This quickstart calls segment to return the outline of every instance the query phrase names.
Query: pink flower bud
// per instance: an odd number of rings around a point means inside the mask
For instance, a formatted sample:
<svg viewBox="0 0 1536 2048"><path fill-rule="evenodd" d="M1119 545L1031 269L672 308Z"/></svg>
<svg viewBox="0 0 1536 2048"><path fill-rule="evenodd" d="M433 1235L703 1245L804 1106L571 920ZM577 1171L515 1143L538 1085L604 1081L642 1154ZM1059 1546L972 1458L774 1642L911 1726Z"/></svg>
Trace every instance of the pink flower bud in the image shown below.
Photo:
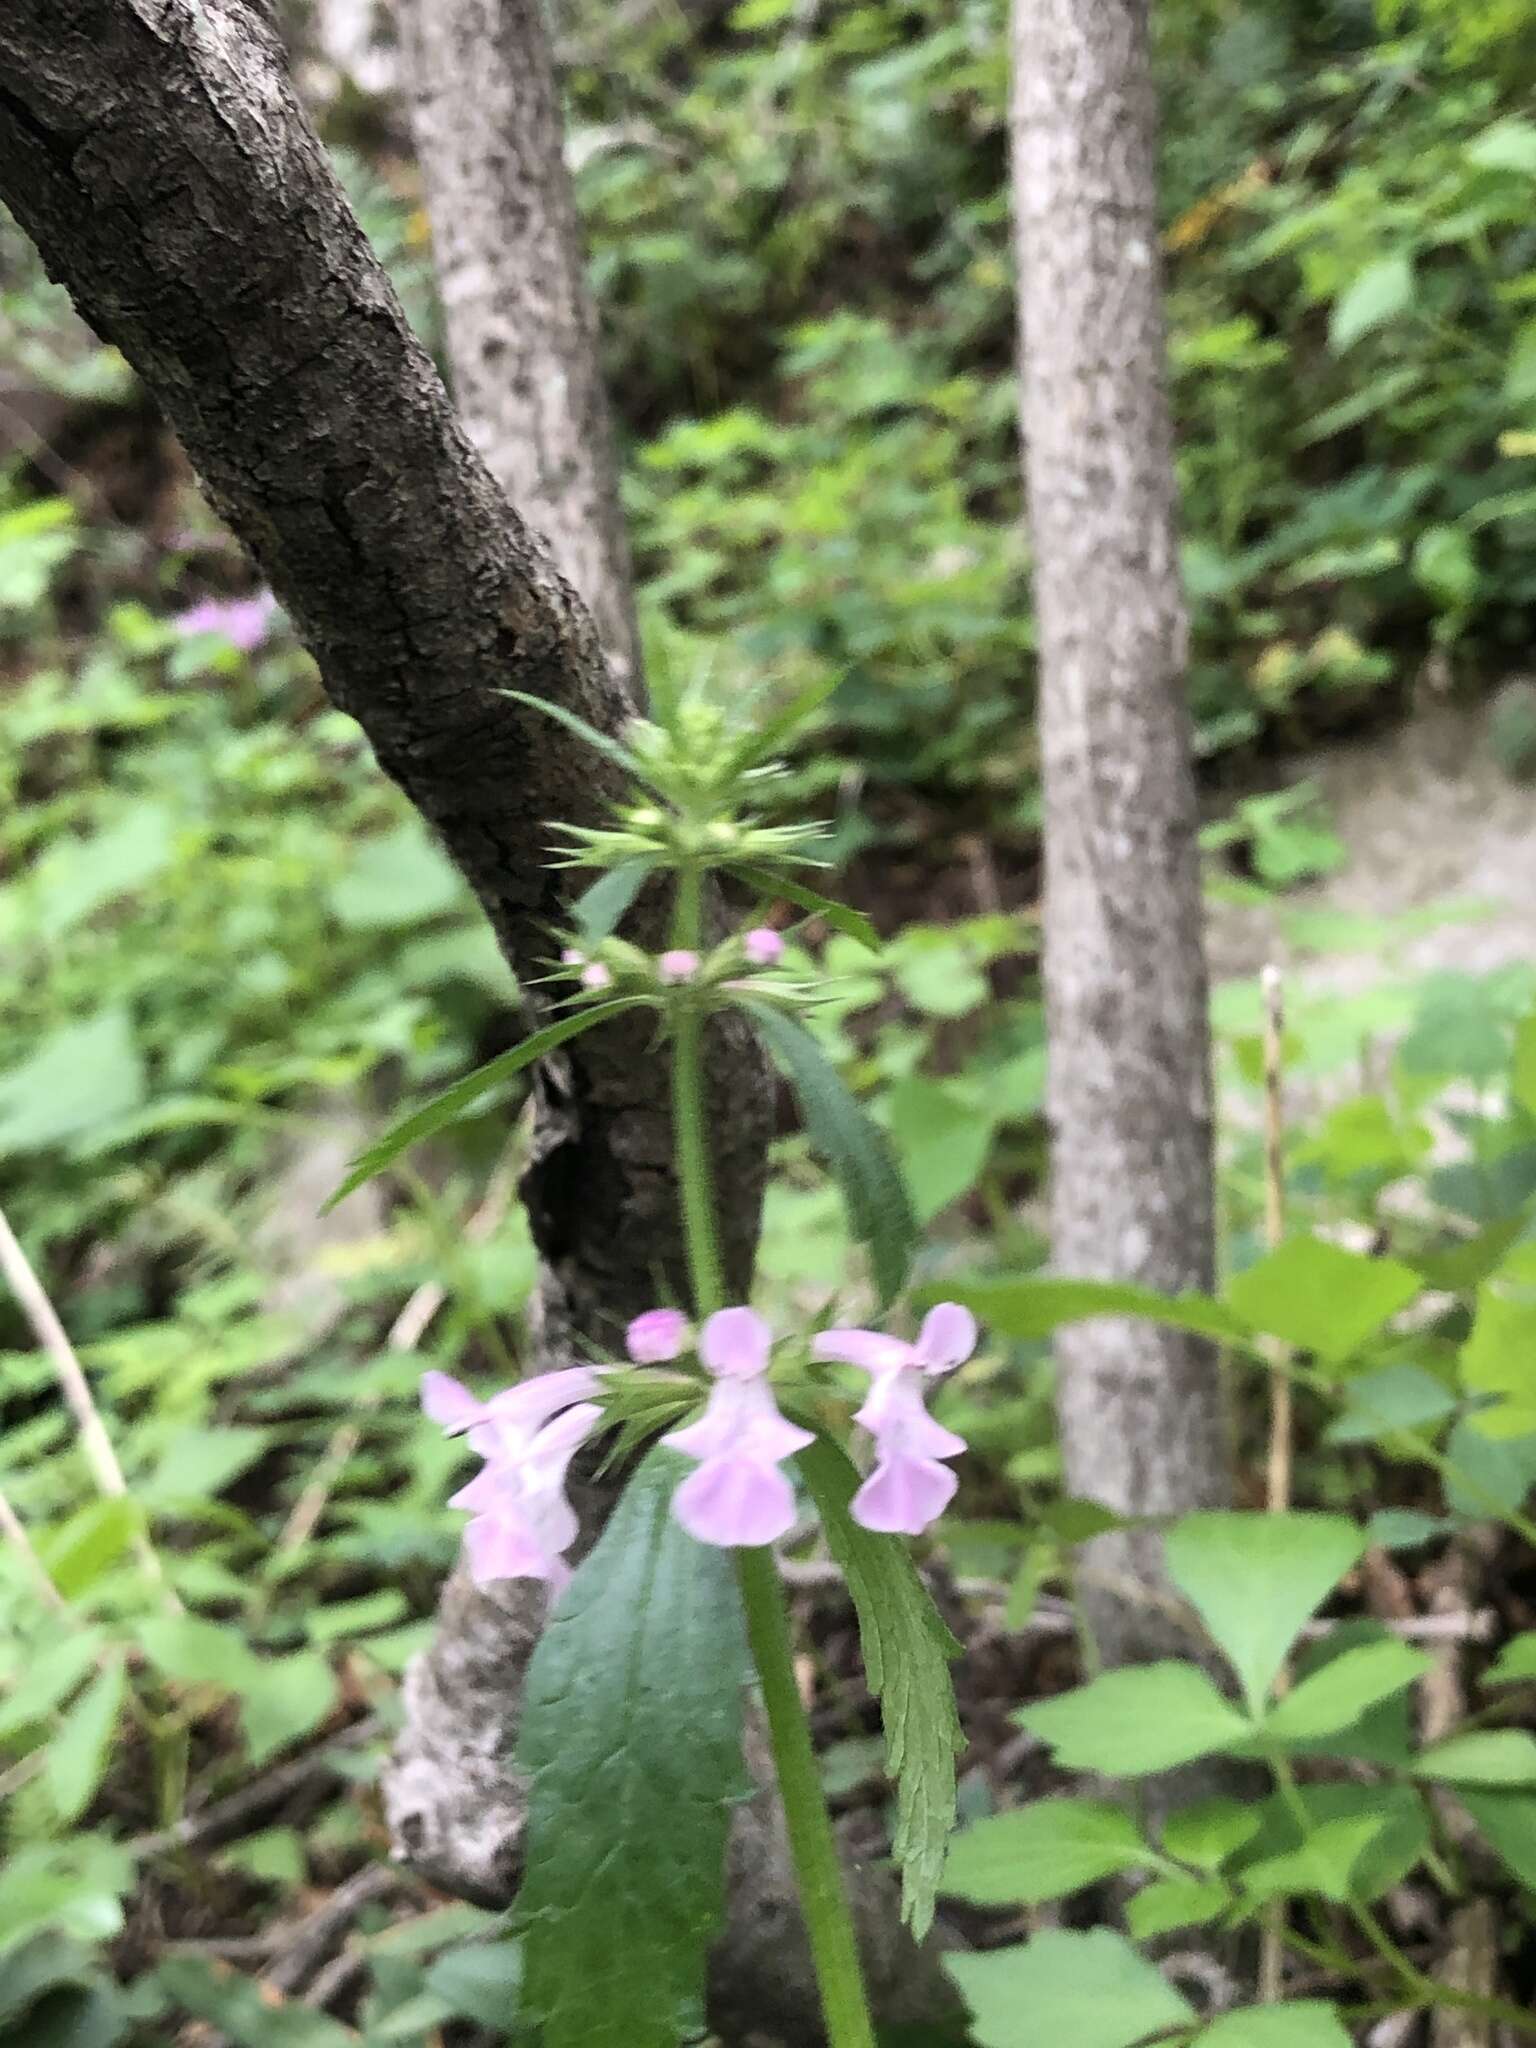
<svg viewBox="0 0 1536 2048"><path fill-rule="evenodd" d="M785 943L781 934L771 927L763 926L748 930L743 936L743 948L749 963L763 967L776 965L783 955Z"/></svg>
<svg viewBox="0 0 1536 2048"><path fill-rule="evenodd" d="M639 1314L629 1323L626 1334L626 1348L631 1359L640 1364L668 1362L678 1357L688 1341L688 1320L680 1310L659 1308Z"/></svg>
<svg viewBox="0 0 1536 2048"><path fill-rule="evenodd" d="M679 984L690 980L699 968L699 957L695 952L685 949L673 949L661 954L658 964L660 976L663 981L672 984Z"/></svg>
<svg viewBox="0 0 1536 2048"><path fill-rule="evenodd" d="M610 969L602 962L593 962L584 969L580 977L582 986L591 991L600 991L608 988L612 985L613 977Z"/></svg>

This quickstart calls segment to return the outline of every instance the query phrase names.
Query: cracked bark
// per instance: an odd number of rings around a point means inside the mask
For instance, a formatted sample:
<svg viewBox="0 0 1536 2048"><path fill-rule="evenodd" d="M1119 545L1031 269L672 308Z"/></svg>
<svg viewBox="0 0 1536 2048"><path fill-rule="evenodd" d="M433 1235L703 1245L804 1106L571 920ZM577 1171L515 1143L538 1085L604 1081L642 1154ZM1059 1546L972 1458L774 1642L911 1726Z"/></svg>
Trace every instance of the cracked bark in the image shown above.
<svg viewBox="0 0 1536 2048"><path fill-rule="evenodd" d="M1195 791L1184 677L1186 622L1180 585L1155 196L1155 109L1146 42L1146 0L1014 0L1012 150L1021 329L1021 411L1040 641L1040 729L1045 800L1044 964L1049 1034L1053 1253L1061 1271L1176 1290L1209 1287L1213 1276L1212 1110ZM1135 1515L1167 1515L1226 1500L1228 1459L1215 1356L1200 1340L1135 1320L1099 1317L1058 1335L1059 1412L1069 1489ZM1162 1585L1157 1539L1143 1534L1101 1538L1090 1558L1105 1583L1083 1589L1090 1620L1110 1661L1188 1647L1155 1598Z"/></svg>
<svg viewBox="0 0 1536 2048"><path fill-rule="evenodd" d="M292 90L266 13L246 0L8 0L0 13L0 192L95 330L123 350L181 438L213 502L249 548L314 654L332 700L359 720L383 766L427 818L472 886L525 987L545 965L568 879L545 865L548 819L598 823L616 786L602 760L502 694L509 685L559 702L610 731L628 708L585 609L475 452L350 209ZM645 1023L619 1019L542 1068L535 1160L523 1188L541 1261L541 1363L560 1364L578 1339L613 1345L626 1319L683 1281L668 1118ZM500 1757L542 1605L514 1586L481 1597L457 1577L444 1595L444 1634L459 1650L420 1669L452 1711L433 1795L414 1806L417 1859L450 1889L501 1900L515 1882L521 1804ZM815 2038L814 1989L797 1923L786 1924L787 1868L774 1807L756 1800L732 1849L732 1920L712 1981L723 2011L777 2016L794 2039ZM739 1297L750 1286L768 1118L763 1066L744 1027L715 1032L709 1077L726 1276ZM897 1934L884 1871L860 1884L874 1996L894 2014L924 2017L953 2009L933 1962ZM402 1774L393 1797L409 1808L416 1795ZM480 1746L455 1747L471 1721ZM589 1528L603 1503L588 1490Z"/></svg>

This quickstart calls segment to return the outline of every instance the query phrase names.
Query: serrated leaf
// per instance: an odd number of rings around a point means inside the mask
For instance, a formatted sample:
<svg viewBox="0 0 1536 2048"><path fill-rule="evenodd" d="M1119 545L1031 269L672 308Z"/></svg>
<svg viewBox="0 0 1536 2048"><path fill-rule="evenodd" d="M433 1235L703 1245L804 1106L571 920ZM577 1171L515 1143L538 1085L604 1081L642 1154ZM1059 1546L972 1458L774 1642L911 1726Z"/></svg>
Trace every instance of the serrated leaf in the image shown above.
<svg viewBox="0 0 1536 2048"><path fill-rule="evenodd" d="M594 946L614 932L659 864L656 860L637 857L623 862L600 875L573 904L571 914L575 930L588 946Z"/></svg>
<svg viewBox="0 0 1536 2048"><path fill-rule="evenodd" d="M820 1514L829 1549L843 1573L856 1611L868 1685L881 1707L888 1771L897 1791L897 1823L891 1848L903 1879L903 1915L918 1939L927 1933L955 1813L955 1754L964 1746L947 1665L961 1650L939 1615L905 1547L897 1540L862 1529L847 1512L860 1478L844 1452L823 1438L795 1459Z"/></svg>
<svg viewBox="0 0 1536 2048"><path fill-rule="evenodd" d="M1052 1744L1056 1762L1064 1768L1102 1771L1113 1776L1140 1776L1162 1771L1242 1743L1252 1733L1249 1725L1197 1667L1167 1661L1105 1673L1086 1685L1017 1711L1014 1720Z"/></svg>
<svg viewBox="0 0 1536 2048"><path fill-rule="evenodd" d="M811 1034L796 1021L754 998L741 998L741 1005L751 1016L766 1045L793 1085L812 1144L825 1155L841 1186L854 1234L867 1246L881 1305L888 1304L902 1288L916 1248L918 1231L902 1178L886 1137L853 1098Z"/></svg>
<svg viewBox="0 0 1536 2048"><path fill-rule="evenodd" d="M1490 1787L1523 1787L1536 1784L1536 1738L1523 1728L1473 1730L1454 1736L1422 1752L1412 1766L1414 1776L1451 1784Z"/></svg>
<svg viewBox="0 0 1536 2048"><path fill-rule="evenodd" d="M674 1453L657 1448L633 1474L598 1543L555 1608L529 1666L516 1765L531 1787L519 1926L524 1936L524 2010L543 2023L545 2048L670 2048L701 2015L706 1957L724 1910L724 1852L732 1804L748 1792L741 1759L741 1698L747 1660L730 1554L695 1543L669 1513L672 1494L689 1467Z"/></svg>
<svg viewBox="0 0 1536 2048"><path fill-rule="evenodd" d="M1348 1727L1370 1708L1397 1693L1431 1667L1433 1658L1396 1638L1348 1649L1297 1683L1293 1689L1267 1711L1264 1722L1265 1734L1282 1741L1312 1740Z"/></svg>
<svg viewBox="0 0 1536 2048"><path fill-rule="evenodd" d="M958 1985L972 2013L974 2035L981 2048L1045 2048L1045 2044L1071 2043L1071 2048L1123 2048L1195 2019L1191 2006L1122 1936L1102 1928L1082 1933L1050 1929L1024 1945L985 1953L945 1956L944 1967Z"/></svg>
<svg viewBox="0 0 1536 2048"><path fill-rule="evenodd" d="M1351 2039L1333 2006L1322 2001L1294 2001L1279 2005L1253 2006L1223 2015L1196 2036L1190 2048L1351 2048Z"/></svg>
<svg viewBox="0 0 1536 2048"><path fill-rule="evenodd" d="M104 1774L126 1691L126 1672L122 1657L113 1657L74 1703L47 1744L45 1778L58 1818L72 1823L92 1801Z"/></svg>
<svg viewBox="0 0 1536 2048"><path fill-rule="evenodd" d="M614 1016L635 1006L638 999L629 996L573 1011L478 1068L391 1127L386 1134L354 1161L347 1176L323 1206L327 1212L354 1190L384 1170L405 1151L460 1118L485 1092L509 1079L562 1044Z"/></svg>
<svg viewBox="0 0 1536 2048"><path fill-rule="evenodd" d="M1127 1905L1126 1916L1130 1932L1137 1941L1147 1941L1180 1928L1207 1924L1222 1915L1231 1901L1231 1893L1218 1879L1180 1877L1158 1880L1134 1894Z"/></svg>
<svg viewBox="0 0 1536 2048"><path fill-rule="evenodd" d="M1155 1857L1129 1813L1109 1802L1071 1798L1040 1799L1028 1807L983 1818L954 1837L950 1844L940 1888L943 1893L980 1905L1033 1904L1060 1897L1120 1872L1149 1866Z"/></svg>
<svg viewBox="0 0 1536 2048"><path fill-rule="evenodd" d="M849 906L776 872L751 865L739 865L731 869L732 873L766 898L780 898L821 919L835 930L854 940L869 952L881 952L881 941L873 924L865 915Z"/></svg>
<svg viewBox="0 0 1536 2048"><path fill-rule="evenodd" d="M1169 1574L1197 1609L1212 1637L1233 1665L1251 1709L1258 1713L1299 1629L1365 1550L1364 1534L1343 1516L1217 1512L1187 1516L1168 1533L1166 1551Z"/></svg>
<svg viewBox="0 0 1536 2048"><path fill-rule="evenodd" d="M1224 1291L1224 1302L1250 1325L1333 1363L1346 1358L1421 1292L1420 1277L1408 1266L1392 1258L1370 1258L1347 1251L1323 1238L1302 1236L1292 1238L1232 1280Z"/></svg>

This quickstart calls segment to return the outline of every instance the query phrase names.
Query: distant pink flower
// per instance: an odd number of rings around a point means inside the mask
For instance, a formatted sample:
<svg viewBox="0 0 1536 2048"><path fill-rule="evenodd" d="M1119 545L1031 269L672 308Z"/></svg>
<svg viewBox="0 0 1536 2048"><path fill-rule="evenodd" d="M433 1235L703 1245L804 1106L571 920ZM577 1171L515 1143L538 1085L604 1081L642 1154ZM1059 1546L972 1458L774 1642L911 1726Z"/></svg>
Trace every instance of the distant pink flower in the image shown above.
<svg viewBox="0 0 1536 2048"><path fill-rule="evenodd" d="M577 1535L577 1520L564 1491L571 1457L601 1417L602 1408L584 1398L599 1387L598 1374L590 1367L577 1367L533 1377L482 1402L450 1376L433 1371L422 1378L424 1412L453 1435L467 1432L470 1445L485 1461L480 1473L451 1498L450 1505L470 1511L473 1517L465 1532L466 1553L474 1582L482 1585L509 1578L536 1578L561 1588L571 1576L563 1555Z"/></svg>
<svg viewBox="0 0 1536 2048"><path fill-rule="evenodd" d="M661 980L673 984L681 984L691 979L697 971L700 963L698 953L685 949L671 949L661 955L658 963Z"/></svg>
<svg viewBox="0 0 1536 2048"><path fill-rule="evenodd" d="M265 640L278 609L276 600L270 591L263 591L247 598L231 600L207 599L177 616L172 622L177 632L186 638L201 634L219 634L241 652L252 652Z"/></svg>
<svg viewBox="0 0 1536 2048"><path fill-rule="evenodd" d="M613 977L610 969L601 962L592 962L583 969L580 980L583 987L592 991L600 991L608 988L612 985Z"/></svg>
<svg viewBox="0 0 1536 2048"><path fill-rule="evenodd" d="M678 1488L672 1503L675 1518L696 1540L723 1547L765 1545L786 1534L794 1522L794 1492L781 1462L813 1441L812 1434L789 1422L779 1411L767 1377L772 1339L768 1326L749 1308L735 1306L708 1317L699 1335L699 1356L716 1381L699 1419L660 1440L699 1462L696 1470Z"/></svg>
<svg viewBox="0 0 1536 2048"><path fill-rule="evenodd" d="M783 955L785 943L781 934L771 927L763 926L748 930L743 936L743 948L749 963L758 966L775 966Z"/></svg>
<svg viewBox="0 0 1536 2048"><path fill-rule="evenodd" d="M923 1379L948 1372L971 1356L977 1341L977 1325L969 1310L949 1302L930 1310L915 1344L865 1329L831 1329L812 1340L813 1356L852 1364L871 1375L870 1392L853 1419L874 1438L877 1462L850 1507L854 1518L871 1530L918 1535L940 1516L957 1489L957 1478L946 1462L966 1449L964 1440L933 1420L923 1401Z"/></svg>
<svg viewBox="0 0 1536 2048"><path fill-rule="evenodd" d="M562 964L574 966L585 964L587 957L580 949L568 946L562 950L560 957Z"/></svg>
<svg viewBox="0 0 1536 2048"><path fill-rule="evenodd" d="M659 1308L642 1313L631 1321L626 1331L626 1349L633 1362L644 1364L667 1362L676 1359L687 1345L689 1332L688 1319L680 1310Z"/></svg>

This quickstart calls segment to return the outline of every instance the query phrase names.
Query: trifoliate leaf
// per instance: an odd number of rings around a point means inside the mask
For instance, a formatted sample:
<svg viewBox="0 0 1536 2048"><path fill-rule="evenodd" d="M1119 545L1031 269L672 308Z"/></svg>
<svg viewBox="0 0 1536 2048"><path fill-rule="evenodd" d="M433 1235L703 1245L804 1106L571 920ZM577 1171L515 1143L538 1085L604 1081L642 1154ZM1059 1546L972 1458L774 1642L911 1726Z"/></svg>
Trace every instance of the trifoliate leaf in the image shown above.
<svg viewBox="0 0 1536 2048"><path fill-rule="evenodd" d="M919 1940L928 1930L955 1812L955 1754L964 1746L947 1665L960 1648L936 1610L905 1546L894 1538L862 1529L847 1512L859 1478L843 1451L820 1438L795 1460L818 1507L830 1552L842 1570L856 1610L869 1689L881 1704L888 1772L897 1789L897 1821L892 1848L903 1878L903 1915Z"/></svg>
<svg viewBox="0 0 1536 2048"><path fill-rule="evenodd" d="M516 1765L531 1783L525 1877L517 1913L524 1940L523 2015L542 2021L544 2048L672 2048L701 2023L706 1957L724 1912L724 1854L732 1804L748 1791L741 1759L741 1698L747 1663L738 1597L729 1554L698 1544L672 1519L670 1497L689 1467L676 1454L657 1448L634 1473L600 1540L559 1602L530 1663Z"/></svg>

